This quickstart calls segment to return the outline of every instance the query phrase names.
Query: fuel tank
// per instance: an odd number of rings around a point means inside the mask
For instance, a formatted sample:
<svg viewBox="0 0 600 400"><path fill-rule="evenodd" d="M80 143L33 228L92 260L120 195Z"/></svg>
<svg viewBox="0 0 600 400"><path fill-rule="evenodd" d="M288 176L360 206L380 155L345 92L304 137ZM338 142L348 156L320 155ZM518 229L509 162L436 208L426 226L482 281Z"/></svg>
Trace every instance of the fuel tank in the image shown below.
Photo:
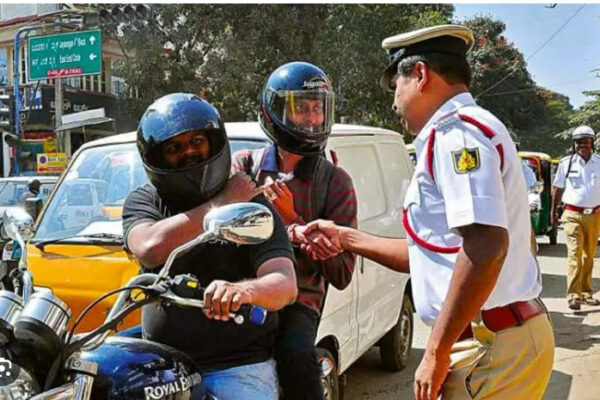
<svg viewBox="0 0 600 400"><path fill-rule="evenodd" d="M126 399L137 400L157 400L161 399L184 400L190 399L193 389L200 391L201 376L191 359L184 354L168 346L135 338L123 337L109 337L102 345L92 350L82 352L80 358L86 361L95 362L98 366L98 373L92 388L92 400Z"/></svg>

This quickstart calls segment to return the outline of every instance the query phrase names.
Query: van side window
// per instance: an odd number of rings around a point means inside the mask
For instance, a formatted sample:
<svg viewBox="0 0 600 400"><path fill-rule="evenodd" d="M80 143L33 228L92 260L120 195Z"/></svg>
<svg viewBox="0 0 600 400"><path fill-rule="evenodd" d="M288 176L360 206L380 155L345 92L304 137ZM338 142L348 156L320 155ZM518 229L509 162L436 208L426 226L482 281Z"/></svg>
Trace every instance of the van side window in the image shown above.
<svg viewBox="0 0 600 400"><path fill-rule="evenodd" d="M413 167L405 156L400 143L392 142L384 142L379 144L379 147L382 163L385 167L384 172L389 197L398 204L391 204L395 209L402 209L406 190L413 172Z"/></svg>
<svg viewBox="0 0 600 400"><path fill-rule="evenodd" d="M364 221L382 214L386 212L386 199L384 191L384 182L383 182L375 148L373 144L365 144L345 145L335 148L339 161L339 165L347 171L352 177L357 196L358 206L358 221Z"/></svg>

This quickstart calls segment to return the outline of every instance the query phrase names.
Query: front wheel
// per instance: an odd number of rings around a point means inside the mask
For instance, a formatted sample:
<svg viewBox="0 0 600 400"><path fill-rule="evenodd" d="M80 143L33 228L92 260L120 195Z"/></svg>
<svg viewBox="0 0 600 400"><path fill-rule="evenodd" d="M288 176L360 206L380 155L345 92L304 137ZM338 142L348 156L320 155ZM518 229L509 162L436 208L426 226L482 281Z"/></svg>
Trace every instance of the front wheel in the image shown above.
<svg viewBox="0 0 600 400"><path fill-rule="evenodd" d="M331 352L324 348L317 347L316 350L318 362L321 369L322 381L324 392L324 396L325 400L341 400L342 396L340 392L337 364Z"/></svg>
<svg viewBox="0 0 600 400"><path fill-rule="evenodd" d="M380 355L384 368L393 371L401 371L408 363L412 343L414 326L413 321L413 305L409 296L405 292L403 300L402 306L398 320L396 324L382 339L380 343Z"/></svg>

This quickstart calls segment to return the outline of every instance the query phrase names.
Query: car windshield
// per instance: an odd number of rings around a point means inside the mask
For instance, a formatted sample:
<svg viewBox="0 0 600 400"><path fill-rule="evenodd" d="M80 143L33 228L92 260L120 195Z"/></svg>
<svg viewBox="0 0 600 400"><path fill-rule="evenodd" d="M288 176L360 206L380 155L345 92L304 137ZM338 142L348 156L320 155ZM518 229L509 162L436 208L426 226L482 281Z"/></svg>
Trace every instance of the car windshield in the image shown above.
<svg viewBox="0 0 600 400"><path fill-rule="evenodd" d="M28 191L28 181L24 180L4 180L0 182L0 207L18 206L22 201L23 194ZM41 183L40 190L43 200L45 200L50 193L54 184L50 183Z"/></svg>
<svg viewBox="0 0 600 400"><path fill-rule="evenodd" d="M122 230L122 206L129 193L135 189L149 182L135 143L93 147L82 151L69 168L65 177L57 189L40 220L32 242L36 243L77 237L77 241L88 239L122 241ZM230 146L233 152L242 149L251 149L264 147L267 142L247 140L230 140Z"/></svg>
<svg viewBox="0 0 600 400"><path fill-rule="evenodd" d="M80 236L98 236L105 234L114 237L122 237L122 227L121 220L122 206L129 192L149 181L134 143L93 147L82 152L74 161L50 202L39 223L33 241L43 241Z"/></svg>

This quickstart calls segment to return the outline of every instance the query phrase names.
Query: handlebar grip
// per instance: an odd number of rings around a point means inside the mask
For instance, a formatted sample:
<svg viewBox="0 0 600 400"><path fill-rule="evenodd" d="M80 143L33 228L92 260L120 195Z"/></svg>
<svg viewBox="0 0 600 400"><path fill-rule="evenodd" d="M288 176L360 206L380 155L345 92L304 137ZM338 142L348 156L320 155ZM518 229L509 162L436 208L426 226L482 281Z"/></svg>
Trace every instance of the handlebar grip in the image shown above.
<svg viewBox="0 0 600 400"><path fill-rule="evenodd" d="M243 316L247 320L251 322L256 325L261 326L265 323L267 316L267 310L263 308L258 306L254 306L247 304L243 304L240 309L237 313Z"/></svg>

